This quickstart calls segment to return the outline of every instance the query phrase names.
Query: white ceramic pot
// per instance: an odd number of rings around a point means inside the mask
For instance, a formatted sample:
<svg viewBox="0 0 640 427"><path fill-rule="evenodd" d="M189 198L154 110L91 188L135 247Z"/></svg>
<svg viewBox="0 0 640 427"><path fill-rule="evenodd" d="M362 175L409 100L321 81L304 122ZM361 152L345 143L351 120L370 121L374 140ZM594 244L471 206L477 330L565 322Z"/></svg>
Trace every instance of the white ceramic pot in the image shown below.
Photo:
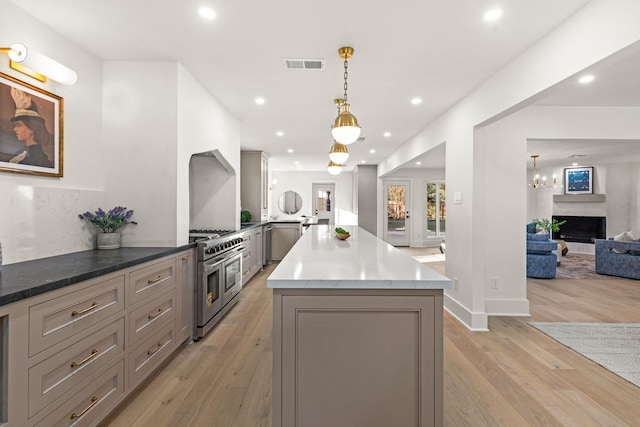
<svg viewBox="0 0 640 427"><path fill-rule="evenodd" d="M97 245L98 249L116 249L121 247L121 236L119 232L115 232L113 233L98 233L97 238Z"/></svg>

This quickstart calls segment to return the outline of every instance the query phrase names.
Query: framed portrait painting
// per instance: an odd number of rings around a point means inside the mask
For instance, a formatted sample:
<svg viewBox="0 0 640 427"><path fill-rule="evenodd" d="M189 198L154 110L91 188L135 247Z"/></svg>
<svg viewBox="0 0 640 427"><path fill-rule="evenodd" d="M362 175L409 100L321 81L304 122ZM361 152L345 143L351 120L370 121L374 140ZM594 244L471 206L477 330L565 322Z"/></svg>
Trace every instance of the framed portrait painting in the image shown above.
<svg viewBox="0 0 640 427"><path fill-rule="evenodd" d="M56 177L63 177L63 98L7 75L0 73L0 171Z"/></svg>
<svg viewBox="0 0 640 427"><path fill-rule="evenodd" d="M565 194L593 194L593 167L575 167L564 169Z"/></svg>

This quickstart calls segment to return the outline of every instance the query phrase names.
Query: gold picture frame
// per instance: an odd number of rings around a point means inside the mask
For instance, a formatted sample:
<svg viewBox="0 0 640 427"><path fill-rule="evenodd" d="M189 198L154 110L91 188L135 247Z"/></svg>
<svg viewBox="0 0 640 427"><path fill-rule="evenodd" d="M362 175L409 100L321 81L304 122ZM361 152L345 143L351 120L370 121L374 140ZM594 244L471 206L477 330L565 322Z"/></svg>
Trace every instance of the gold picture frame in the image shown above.
<svg viewBox="0 0 640 427"><path fill-rule="evenodd" d="M55 177L63 177L63 98L5 74L0 73L0 171Z"/></svg>

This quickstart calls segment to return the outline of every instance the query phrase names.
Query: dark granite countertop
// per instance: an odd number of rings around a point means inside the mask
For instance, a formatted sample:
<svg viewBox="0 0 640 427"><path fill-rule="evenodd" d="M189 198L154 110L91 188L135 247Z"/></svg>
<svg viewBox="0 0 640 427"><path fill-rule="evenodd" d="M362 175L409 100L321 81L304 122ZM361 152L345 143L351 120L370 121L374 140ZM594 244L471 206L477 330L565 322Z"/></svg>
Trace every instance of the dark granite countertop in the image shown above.
<svg viewBox="0 0 640 427"><path fill-rule="evenodd" d="M5 305L86 280L182 251L195 246L191 244L177 247L136 247L107 250L89 250L6 265L2 266L0 270L0 305Z"/></svg>

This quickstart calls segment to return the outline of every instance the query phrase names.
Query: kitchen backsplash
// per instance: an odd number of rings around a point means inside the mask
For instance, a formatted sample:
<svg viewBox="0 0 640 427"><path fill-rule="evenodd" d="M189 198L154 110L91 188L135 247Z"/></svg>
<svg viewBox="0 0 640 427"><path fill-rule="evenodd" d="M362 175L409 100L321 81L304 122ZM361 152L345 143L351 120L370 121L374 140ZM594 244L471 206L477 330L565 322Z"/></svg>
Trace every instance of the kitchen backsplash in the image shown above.
<svg viewBox="0 0 640 427"><path fill-rule="evenodd" d="M82 221L77 217L81 212L92 211L105 205L105 193L100 191L42 187L6 185L0 184L0 191L3 201L0 205L0 239L3 251L3 264L8 264L90 249L94 248L94 230L90 230L86 221Z"/></svg>

